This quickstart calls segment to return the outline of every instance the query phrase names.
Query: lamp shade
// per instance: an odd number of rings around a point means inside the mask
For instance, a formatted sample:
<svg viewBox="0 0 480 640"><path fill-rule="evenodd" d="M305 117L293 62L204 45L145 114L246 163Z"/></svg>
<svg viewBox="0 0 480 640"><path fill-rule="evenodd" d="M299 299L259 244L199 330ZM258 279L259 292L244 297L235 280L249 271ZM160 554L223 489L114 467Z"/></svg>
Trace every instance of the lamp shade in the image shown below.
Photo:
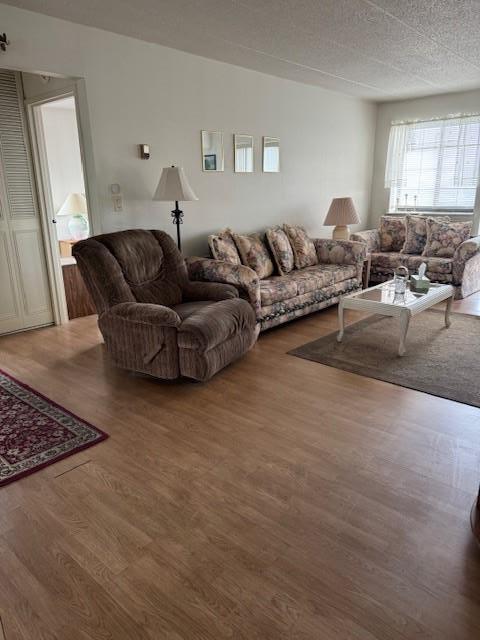
<svg viewBox="0 0 480 640"><path fill-rule="evenodd" d="M59 210L56 215L59 216L65 216L79 214L87 214L88 212L86 199L84 195L80 193L70 193L65 200L62 206Z"/></svg>
<svg viewBox="0 0 480 640"><path fill-rule="evenodd" d="M348 197L336 198L333 199L324 222L324 226L345 226L351 224L356 224L360 222L360 219L356 211L352 198Z"/></svg>
<svg viewBox="0 0 480 640"><path fill-rule="evenodd" d="M163 201L194 201L198 199L188 181L183 168L172 166L163 168L157 188L152 200Z"/></svg>

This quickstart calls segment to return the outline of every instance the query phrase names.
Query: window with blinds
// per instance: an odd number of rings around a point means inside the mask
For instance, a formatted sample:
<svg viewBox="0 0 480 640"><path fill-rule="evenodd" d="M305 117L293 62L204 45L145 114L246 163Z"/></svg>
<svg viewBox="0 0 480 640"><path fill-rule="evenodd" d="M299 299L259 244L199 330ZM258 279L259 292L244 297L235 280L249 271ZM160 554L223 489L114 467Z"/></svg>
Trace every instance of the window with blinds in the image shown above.
<svg viewBox="0 0 480 640"><path fill-rule="evenodd" d="M480 115L447 118L443 120L438 120L392 125L390 133L385 180L385 186L390 189L390 199L389 208L391 212L415 209L423 211L448 211L469 212L473 211L480 170Z"/></svg>

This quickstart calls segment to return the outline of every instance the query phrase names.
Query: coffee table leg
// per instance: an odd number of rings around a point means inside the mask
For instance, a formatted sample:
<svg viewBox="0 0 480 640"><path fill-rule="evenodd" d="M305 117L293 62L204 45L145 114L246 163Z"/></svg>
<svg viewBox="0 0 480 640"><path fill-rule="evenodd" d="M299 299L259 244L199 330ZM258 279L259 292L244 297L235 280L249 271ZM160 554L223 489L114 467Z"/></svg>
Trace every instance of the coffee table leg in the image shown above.
<svg viewBox="0 0 480 640"><path fill-rule="evenodd" d="M450 318L452 306L454 298L453 294L447 301L445 311L445 325L447 328L450 327L451 323L451 319Z"/></svg>
<svg viewBox="0 0 480 640"><path fill-rule="evenodd" d="M344 315L343 302L343 298L341 298L338 307L339 332L337 336L337 341L340 342L342 341L344 333Z"/></svg>
<svg viewBox="0 0 480 640"><path fill-rule="evenodd" d="M400 340L398 352L398 356L403 356L406 351L405 343L410 321L410 315L411 315L409 311L403 311L400 316Z"/></svg>

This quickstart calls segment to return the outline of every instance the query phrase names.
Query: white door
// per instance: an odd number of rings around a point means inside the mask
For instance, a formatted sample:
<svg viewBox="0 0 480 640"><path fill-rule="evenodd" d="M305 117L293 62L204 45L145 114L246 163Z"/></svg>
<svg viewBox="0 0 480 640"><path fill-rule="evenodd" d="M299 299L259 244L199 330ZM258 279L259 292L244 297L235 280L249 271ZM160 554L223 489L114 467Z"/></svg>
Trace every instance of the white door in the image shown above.
<svg viewBox="0 0 480 640"><path fill-rule="evenodd" d="M0 69L0 334L53 323L53 315L40 218L36 200L33 176L26 131L18 76L15 72Z"/></svg>

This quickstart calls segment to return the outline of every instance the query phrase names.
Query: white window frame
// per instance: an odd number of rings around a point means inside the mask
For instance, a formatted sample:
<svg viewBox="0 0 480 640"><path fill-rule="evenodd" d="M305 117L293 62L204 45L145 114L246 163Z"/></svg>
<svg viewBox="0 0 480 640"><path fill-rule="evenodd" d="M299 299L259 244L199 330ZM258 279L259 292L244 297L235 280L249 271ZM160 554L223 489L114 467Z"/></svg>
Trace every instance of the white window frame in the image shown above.
<svg viewBox="0 0 480 640"><path fill-rule="evenodd" d="M479 210L480 206L480 155L477 170L477 180L475 201L471 207L425 206L415 206L414 202L404 203L395 201L394 188L399 189L398 184L402 176L402 170L398 167L403 162L406 151L407 135L412 128L420 128L423 123L429 123L441 125L453 120L461 121L470 119L478 123L480 119L480 114L461 114L426 120L421 120L405 122L392 122L389 139L385 175L385 187L389 189L388 200L388 213L406 213L414 210L420 213L453 214L468 216L474 214L476 219L480 214ZM434 201L440 190L441 171L437 171L433 188ZM442 161L439 153L438 162ZM441 133L443 139L444 131Z"/></svg>

